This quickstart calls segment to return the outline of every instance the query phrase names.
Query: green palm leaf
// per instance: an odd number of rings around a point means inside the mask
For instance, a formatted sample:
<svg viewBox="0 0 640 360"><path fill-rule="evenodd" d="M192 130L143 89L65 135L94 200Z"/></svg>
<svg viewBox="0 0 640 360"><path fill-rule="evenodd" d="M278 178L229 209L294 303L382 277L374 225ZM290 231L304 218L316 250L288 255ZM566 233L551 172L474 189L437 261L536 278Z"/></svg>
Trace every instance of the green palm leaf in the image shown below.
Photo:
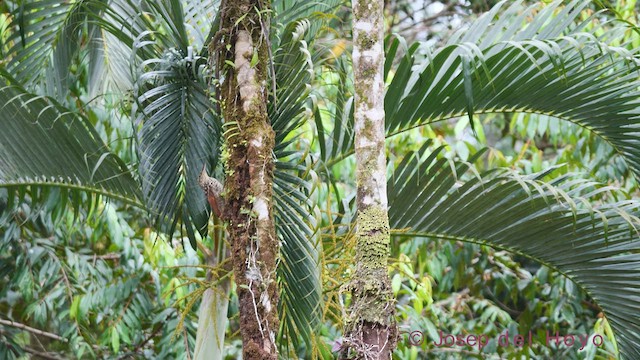
<svg viewBox="0 0 640 360"><path fill-rule="evenodd" d="M209 215L206 211L206 200L197 183L197 178L203 164L211 163L213 158L217 158L218 140L220 135L220 122L215 115L212 102L207 92L207 85L199 69L200 61L195 58L189 59L186 50L170 48L165 51L162 57L148 60L143 63L143 73L138 79L137 99L140 106L137 116L138 128L137 136L139 159L139 171L141 175L143 190L148 206L156 213L160 214L159 220L163 223L172 223L169 234L179 219L183 221L190 239L195 243L195 238L189 232L193 224L201 233L205 233Z"/></svg>
<svg viewBox="0 0 640 360"><path fill-rule="evenodd" d="M333 68L338 77L335 84L336 90L335 98L324 98L319 100L325 103L325 109L321 110L317 104L315 104L314 118L317 130L322 160L335 162L353 154L354 134L353 99L353 86L349 78L349 65L343 56L335 60ZM329 131L323 121L323 116L333 120L333 130Z"/></svg>
<svg viewBox="0 0 640 360"><path fill-rule="evenodd" d="M640 63L630 52L612 45L613 36L609 32L597 37L593 32L582 32L580 26L573 25L576 17L587 2L574 1L564 9L559 8L560 2L545 8L532 8L522 13L520 3L512 5L499 20L491 23L500 7L483 16L461 35L455 37L445 46L421 61L410 55L398 68L398 76L394 77L386 100L387 126L389 133L397 133L416 126L466 114L500 112L510 113L519 112L543 114L573 122L594 132L607 141L629 164L636 175L640 175L638 125L638 74ZM520 32L510 33L508 29L521 27L533 10L541 10ZM423 49L414 46L410 54L414 55Z"/></svg>
<svg viewBox="0 0 640 360"><path fill-rule="evenodd" d="M109 150L88 120L81 116L66 109L52 99L30 94L11 80L5 72L1 71L4 84L0 89L0 129L0 154L0 187L15 187L23 191L28 187L40 188L59 187L75 193L87 192L110 197L141 207L138 185L127 168L118 157Z"/></svg>
<svg viewBox="0 0 640 360"><path fill-rule="evenodd" d="M505 9L506 1L481 17L468 28L452 37L447 45L434 51L418 44L411 46L396 68L386 74L390 82L385 100L386 123L389 136L423 125L459 116L487 113L521 113L544 114L582 126L600 136L622 156L636 175L640 177L640 132L639 81L640 63L635 54L615 45L620 26L609 29L609 23L588 32L584 29L589 20L577 25L577 16L589 2L573 1L563 9L559 0L548 6L536 5L524 9L520 0ZM330 141L340 141L332 146L349 151L339 153L333 162L352 152L353 139L339 134L352 132L352 121L342 121L333 131ZM396 39L391 42L386 66L388 70L400 42ZM602 31L603 35L596 35L596 30ZM498 11L505 12L497 19Z"/></svg>
<svg viewBox="0 0 640 360"><path fill-rule="evenodd" d="M88 91L90 99L103 94L116 94L116 101L120 100L120 96L127 94L133 90L135 81L136 63L144 58L148 58L153 55L146 52L147 48L139 48L134 52L137 36L154 27L149 17L145 16L141 10L146 10L146 4L128 0L112 0L106 3L97 4L91 8L89 19L87 37L89 77L88 82ZM140 5L144 6L140 10Z"/></svg>
<svg viewBox="0 0 640 360"><path fill-rule="evenodd" d="M318 326L321 319L321 285L320 278L319 257L316 245L314 241L315 229L315 223L312 214L312 207L309 200L310 183L303 179L303 174L307 172L305 165L296 165L294 160L303 160L299 154L286 162L278 162L274 176L274 210L277 234L281 242L281 261L278 267L278 276L280 287L280 300L279 304L281 319L281 327L280 336L288 340L281 343L283 348L287 348L289 340L297 350L301 340L311 347L312 331Z"/></svg>
<svg viewBox="0 0 640 360"><path fill-rule="evenodd" d="M613 203L601 203L607 198L606 189L592 182L566 176L548 183L541 180L553 170L525 177L503 169L461 180L472 165L468 163L457 163L454 172L446 159L437 159L440 147L423 160L424 153L408 154L389 181L389 216L392 229L404 229L397 236L471 242L508 250L533 259L565 275L593 298L603 310L615 331L622 355L632 360L640 356L640 319L628 314L636 314L640 309L640 280L637 275L640 270L640 243L638 234L640 203L634 199ZM479 157L480 153L471 158L471 163ZM589 203L600 204L593 207Z"/></svg>
<svg viewBox="0 0 640 360"><path fill-rule="evenodd" d="M26 2L15 4L12 10L13 20L10 25L12 32L7 40L9 47L7 70L19 81L32 91L61 98L65 96L70 84L70 70L72 63L80 48L80 36L89 13L83 1L64 2L45 0L44 1Z"/></svg>
<svg viewBox="0 0 640 360"><path fill-rule="evenodd" d="M289 24L278 37L279 41L274 47L274 68L277 86L276 97L272 97L268 107L269 116L276 135L276 146L274 152L277 159L274 177L274 211L276 223L276 231L282 243L281 260L278 269L280 292L281 336L288 340L281 342L285 353L290 342L297 349L301 338L310 349L312 331L319 325L321 318L321 287L316 234L316 223L311 215L315 212L309 198L312 187L308 179L309 170L305 164L305 152L291 149L297 142L297 137L292 137L293 131L299 128L308 118L306 114L309 104L310 89L308 85L314 78L314 66L322 52L311 52L310 47L322 21L312 18Z"/></svg>
<svg viewBox="0 0 640 360"><path fill-rule="evenodd" d="M219 5L219 1L202 0L188 1L182 1L182 5L184 9L184 20L186 29L193 46L198 49L204 48L207 43L207 36L210 32L215 19L217 18L217 10Z"/></svg>
<svg viewBox="0 0 640 360"><path fill-rule="evenodd" d="M339 4L344 3L344 1L338 0L309 1L307 0L280 0L278 1L273 1L272 6L276 16L276 23L284 24L285 25L294 23L299 20L311 18L315 15L320 14L324 14L324 15L333 13ZM315 22L314 26L320 26L322 22Z"/></svg>

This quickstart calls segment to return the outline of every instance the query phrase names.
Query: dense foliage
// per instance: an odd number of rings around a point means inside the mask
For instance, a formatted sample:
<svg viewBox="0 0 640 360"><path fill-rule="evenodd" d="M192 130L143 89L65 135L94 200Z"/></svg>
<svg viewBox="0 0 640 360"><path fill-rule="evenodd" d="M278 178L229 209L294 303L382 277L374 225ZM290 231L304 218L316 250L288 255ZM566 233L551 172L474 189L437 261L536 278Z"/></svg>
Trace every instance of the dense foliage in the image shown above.
<svg viewBox="0 0 640 360"><path fill-rule="evenodd" d="M638 185L640 142L638 138L640 50L635 0L554 2L440 1L435 11L404 1L386 1L389 30L387 60L385 67L392 261L390 265L401 335L395 355L398 359L524 357L581 359L636 358L640 352L639 294ZM216 71L209 63L207 46L218 24L216 1L52 1L0 2L0 358L189 358L195 345L198 306L203 289L216 285L205 281L205 253L216 242L206 203L194 180L204 161L221 177L225 151L220 148L220 136L234 127L221 122L215 97ZM276 133L275 211L282 252L279 270L281 328L279 340L282 357L330 358L340 342L354 238L351 225L354 209L352 86L348 41L349 13L341 2L274 1L271 42L276 93L271 93L270 118ZM234 359L240 354L238 312L232 288L225 358ZM435 346L441 334L487 335L487 346ZM546 346L547 333L590 337L589 346ZM506 334L531 336L531 345L504 347L497 340ZM592 345L597 335L604 343Z"/></svg>

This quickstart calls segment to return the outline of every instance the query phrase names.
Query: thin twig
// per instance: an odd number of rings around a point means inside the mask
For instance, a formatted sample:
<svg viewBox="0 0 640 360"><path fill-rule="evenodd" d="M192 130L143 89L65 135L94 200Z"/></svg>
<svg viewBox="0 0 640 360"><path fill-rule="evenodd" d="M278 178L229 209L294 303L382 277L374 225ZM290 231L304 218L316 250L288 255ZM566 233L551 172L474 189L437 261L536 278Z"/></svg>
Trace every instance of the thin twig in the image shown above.
<svg viewBox="0 0 640 360"><path fill-rule="evenodd" d="M150 335L146 337L143 341L136 345L132 351L119 357L118 360L122 360L130 356L131 355L136 355L146 344L160 332L163 328L162 326L158 326L158 328L153 331Z"/></svg>
<svg viewBox="0 0 640 360"><path fill-rule="evenodd" d="M118 253L107 253L109 254L98 255L94 255L97 259L106 260L119 260L121 255Z"/></svg>
<svg viewBox="0 0 640 360"><path fill-rule="evenodd" d="M187 360L191 360L190 352L189 348L188 339L187 333L185 328L183 326L183 334L185 346L186 356Z"/></svg>
<svg viewBox="0 0 640 360"><path fill-rule="evenodd" d="M52 258L56 261L58 262L65 283L68 296L71 303L73 302L73 297L72 288L69 280L65 270L64 271L64 266L62 262L58 258L55 254L52 254Z"/></svg>
<svg viewBox="0 0 640 360"><path fill-rule="evenodd" d="M9 320L0 319L0 325L10 326L16 328L33 333L34 334L44 336L55 340L64 342L68 342L68 340L56 334L37 329L26 325Z"/></svg>
<svg viewBox="0 0 640 360"><path fill-rule="evenodd" d="M51 360L61 360L61 358L56 356L50 355L52 353L42 352L29 348L25 347L21 348L26 352L28 353L44 359Z"/></svg>

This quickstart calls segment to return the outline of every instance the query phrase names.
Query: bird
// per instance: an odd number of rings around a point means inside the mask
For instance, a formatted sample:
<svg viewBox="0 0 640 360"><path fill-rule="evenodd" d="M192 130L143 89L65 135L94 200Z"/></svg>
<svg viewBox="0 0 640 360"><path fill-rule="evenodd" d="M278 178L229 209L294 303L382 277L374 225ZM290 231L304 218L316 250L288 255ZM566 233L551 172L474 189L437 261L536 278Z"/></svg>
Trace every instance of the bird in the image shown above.
<svg viewBox="0 0 640 360"><path fill-rule="evenodd" d="M201 172L198 179L198 183L201 188L204 192L212 210L217 217L220 218L222 217L222 213L224 209L224 200L222 196L223 186L217 179L208 175L206 169L206 164L204 164Z"/></svg>

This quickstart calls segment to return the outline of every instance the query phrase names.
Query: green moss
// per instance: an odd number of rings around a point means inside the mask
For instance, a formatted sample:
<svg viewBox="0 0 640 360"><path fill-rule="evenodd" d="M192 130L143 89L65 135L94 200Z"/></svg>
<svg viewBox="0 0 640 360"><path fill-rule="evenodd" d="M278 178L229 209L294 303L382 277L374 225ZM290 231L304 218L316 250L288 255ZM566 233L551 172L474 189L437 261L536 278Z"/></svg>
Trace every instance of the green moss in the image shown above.
<svg viewBox="0 0 640 360"><path fill-rule="evenodd" d="M386 325L393 323L392 309L393 296L390 288L387 267L389 252L390 231L387 210L380 206L370 206L358 211L357 222L358 229L356 234L357 244L357 251L356 258L357 268L350 285L353 294L352 315L350 326L358 326L353 320L366 321ZM364 171L359 176L364 177L370 177L373 169L372 164L367 164Z"/></svg>
<svg viewBox="0 0 640 360"><path fill-rule="evenodd" d="M372 67L368 67L362 70L361 75L364 79L373 79L373 78L377 73L377 69Z"/></svg>
<svg viewBox="0 0 640 360"><path fill-rule="evenodd" d="M360 185L365 183L371 179L374 173L376 166L376 158L370 158L364 165L362 169L356 173L356 184ZM374 130L371 128L371 124L365 124L364 135L370 140L372 134L370 132Z"/></svg>
<svg viewBox="0 0 640 360"><path fill-rule="evenodd" d="M364 87L356 87L356 89L355 90L358 97L362 101L368 102L368 97L365 90L364 91Z"/></svg>
<svg viewBox="0 0 640 360"><path fill-rule="evenodd" d="M359 211L357 218L358 223L357 240L358 252L357 250L358 263L363 267L371 269L386 269L389 252L389 245L390 235L387 211L378 206L371 206L363 211Z"/></svg>
<svg viewBox="0 0 640 360"><path fill-rule="evenodd" d="M393 305L389 306L394 300L389 284L389 279L386 269L381 269L357 272L351 283L351 290L353 294L352 305L353 311L347 320L347 326L356 326L357 322L366 321L379 324L388 325L393 321L392 310Z"/></svg>
<svg viewBox="0 0 640 360"><path fill-rule="evenodd" d="M358 5L360 9L358 18L368 17L371 15L370 14L379 12L380 10L379 2L377 1L365 0L358 0ZM371 6L371 8L368 7Z"/></svg>
<svg viewBox="0 0 640 360"><path fill-rule="evenodd" d="M361 68L359 74L359 78L361 82L362 86L356 86L355 89L356 93L361 101L369 106L367 107L372 107L373 105L369 98L370 90L372 86L374 77L378 71L374 68L367 68L361 65Z"/></svg>
<svg viewBox="0 0 640 360"><path fill-rule="evenodd" d="M366 50L372 48L374 44L375 44L377 39L374 37L364 32L361 32L359 36L358 44L362 50Z"/></svg>

